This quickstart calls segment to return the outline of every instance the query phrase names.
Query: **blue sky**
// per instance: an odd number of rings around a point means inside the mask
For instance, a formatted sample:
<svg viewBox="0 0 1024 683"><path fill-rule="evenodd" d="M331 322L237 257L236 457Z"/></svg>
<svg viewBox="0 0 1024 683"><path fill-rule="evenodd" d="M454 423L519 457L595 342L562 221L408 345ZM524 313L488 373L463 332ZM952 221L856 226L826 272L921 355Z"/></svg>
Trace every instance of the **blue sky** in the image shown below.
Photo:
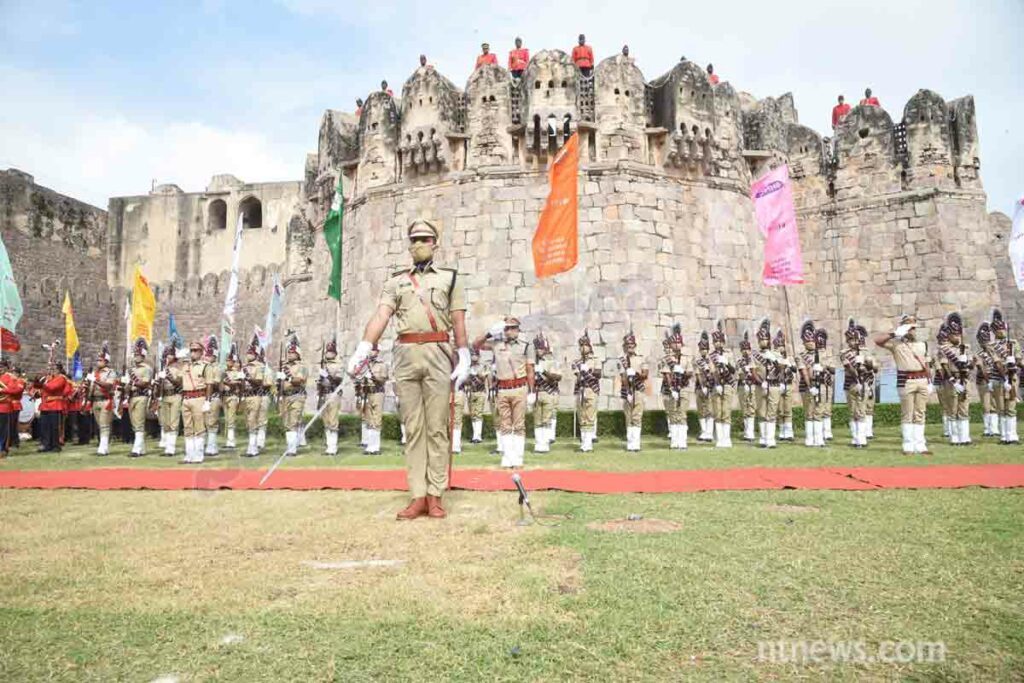
<svg viewBox="0 0 1024 683"><path fill-rule="evenodd" d="M398 92L422 53L455 83L464 84L482 40L503 56L517 34L532 51L550 47L570 48L577 34L585 31L599 58L616 53L626 42L648 80L662 74L682 55L699 62L713 62L722 78L758 97L793 91L801 122L827 133L831 107L839 91L855 102L868 84L896 120L907 100L920 87L932 88L948 100L971 92L976 98L981 141L982 174L991 209L1008 212L1024 188L1024 0L863 0L856 2L781 0L772 3L723 0L698 4L647 0L494 4L464 0L382 3L317 0L158 2L74 2L70 0L0 0L0 168L13 166L34 174L40 183L103 207L110 196L146 193L152 180L177 183L187 190L201 190L214 173L232 173L249 182L301 178L305 153L315 150L319 116L325 108L348 109L385 77Z"/></svg>

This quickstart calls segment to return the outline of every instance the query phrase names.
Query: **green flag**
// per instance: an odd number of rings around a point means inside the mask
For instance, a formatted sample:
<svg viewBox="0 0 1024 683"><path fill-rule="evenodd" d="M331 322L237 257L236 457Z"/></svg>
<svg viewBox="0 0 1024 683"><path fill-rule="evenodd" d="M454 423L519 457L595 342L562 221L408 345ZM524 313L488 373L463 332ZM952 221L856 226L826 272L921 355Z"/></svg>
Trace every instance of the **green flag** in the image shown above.
<svg viewBox="0 0 1024 683"><path fill-rule="evenodd" d="M16 327L23 313L22 303L6 247L0 239L0 326L12 332L16 332Z"/></svg>
<svg viewBox="0 0 1024 683"><path fill-rule="evenodd" d="M329 212L324 224L324 235L332 260L332 266L328 289L328 295L340 302L342 290L341 280L342 274L342 229L343 207L342 176L339 169L338 182L334 198Z"/></svg>

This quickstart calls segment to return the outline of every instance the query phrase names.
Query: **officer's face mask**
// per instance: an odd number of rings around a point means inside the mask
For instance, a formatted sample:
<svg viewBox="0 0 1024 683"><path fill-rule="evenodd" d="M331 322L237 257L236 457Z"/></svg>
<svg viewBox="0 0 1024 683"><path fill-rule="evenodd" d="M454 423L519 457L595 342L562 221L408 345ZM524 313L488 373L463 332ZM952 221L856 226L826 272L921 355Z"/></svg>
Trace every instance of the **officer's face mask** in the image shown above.
<svg viewBox="0 0 1024 683"><path fill-rule="evenodd" d="M414 263L423 263L432 259L435 249L433 242L423 238L415 238L410 245L409 251Z"/></svg>

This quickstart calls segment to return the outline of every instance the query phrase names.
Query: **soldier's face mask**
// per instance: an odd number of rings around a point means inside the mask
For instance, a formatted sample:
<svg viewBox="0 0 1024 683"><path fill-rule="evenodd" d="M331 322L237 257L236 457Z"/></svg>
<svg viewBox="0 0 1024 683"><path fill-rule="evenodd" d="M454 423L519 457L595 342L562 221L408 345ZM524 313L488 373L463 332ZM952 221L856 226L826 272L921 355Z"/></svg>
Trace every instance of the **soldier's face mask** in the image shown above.
<svg viewBox="0 0 1024 683"><path fill-rule="evenodd" d="M328 360L334 360L337 356L336 352L332 351L329 351L325 352L325 358Z"/></svg>
<svg viewBox="0 0 1024 683"><path fill-rule="evenodd" d="M432 259L436 246L431 238L423 237L415 237L411 239L409 251L414 263L423 263Z"/></svg>

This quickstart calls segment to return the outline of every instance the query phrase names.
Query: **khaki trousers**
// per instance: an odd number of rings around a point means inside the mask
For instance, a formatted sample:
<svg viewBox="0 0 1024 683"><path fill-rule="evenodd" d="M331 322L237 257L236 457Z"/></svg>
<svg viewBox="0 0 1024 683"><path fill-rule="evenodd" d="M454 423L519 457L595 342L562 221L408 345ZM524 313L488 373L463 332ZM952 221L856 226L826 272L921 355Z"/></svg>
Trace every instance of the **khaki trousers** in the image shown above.
<svg viewBox="0 0 1024 683"><path fill-rule="evenodd" d="M952 390L951 399L951 410L950 417L957 419L969 419L969 396L967 390L968 385L964 384L965 390L962 394Z"/></svg>
<svg viewBox="0 0 1024 683"><path fill-rule="evenodd" d="M148 396L133 396L129 402L129 413L133 431L138 432L145 432L146 417L149 401Z"/></svg>
<svg viewBox="0 0 1024 683"><path fill-rule="evenodd" d="M248 432L255 433L259 428L259 423L261 414L262 400L263 396L246 396L241 399L241 403L245 416L246 424Z"/></svg>
<svg viewBox="0 0 1024 683"><path fill-rule="evenodd" d="M940 384L936 385L936 392L938 400L940 404L943 415L947 417L952 417L955 409L954 402L954 391L948 382L944 381Z"/></svg>
<svg viewBox="0 0 1024 683"><path fill-rule="evenodd" d="M384 396L384 392L375 392L367 394L362 406L361 417L362 421L366 424L367 428L377 430L381 428L382 423ZM457 407L456 414L460 413Z"/></svg>
<svg viewBox="0 0 1024 683"><path fill-rule="evenodd" d="M678 400L673 398L671 394L663 394L662 398L668 424L673 425L686 424L686 413L690 400L690 389L682 389L678 392L680 396Z"/></svg>
<svg viewBox="0 0 1024 683"><path fill-rule="evenodd" d="M538 393L534 411L534 424L538 426L545 427L550 423L554 416L557 409L558 395L543 391Z"/></svg>
<svg viewBox="0 0 1024 683"><path fill-rule="evenodd" d="M527 386L511 389L499 389L497 398L498 412L498 422L497 431L505 435L512 434L525 436L526 396L528 392Z"/></svg>
<svg viewBox="0 0 1024 683"><path fill-rule="evenodd" d="M231 395L223 399L224 417L225 425L226 429L234 429L236 426L238 409L241 398L236 395Z"/></svg>
<svg viewBox="0 0 1024 683"><path fill-rule="evenodd" d="M302 428L303 412L306 396L304 392L283 396L279 403L279 408L284 428L288 431L298 431Z"/></svg>
<svg viewBox="0 0 1024 683"><path fill-rule="evenodd" d="M781 387L769 384L769 388L766 390L758 386L756 390L757 404L756 417L762 421L777 421L776 417L779 411L779 407L781 399Z"/></svg>
<svg viewBox="0 0 1024 683"><path fill-rule="evenodd" d="M622 399L622 406L626 427L641 427L645 404L645 395L641 392L634 392L632 403L628 398Z"/></svg>
<svg viewBox="0 0 1024 683"><path fill-rule="evenodd" d="M746 418L754 417L757 413L757 405L758 401L757 392L760 392L760 388L755 389L752 385L739 384L737 387L738 405L743 417Z"/></svg>
<svg viewBox="0 0 1024 683"><path fill-rule="evenodd" d="M788 387L785 393L782 392L782 388L778 387L779 397L776 416L779 423L792 422L793 416L793 391L792 387Z"/></svg>
<svg viewBox="0 0 1024 683"><path fill-rule="evenodd" d="M184 437L189 437L204 436L206 432L206 423L202 408L205 401L204 397L197 397L195 398L187 398L182 400L182 415L184 426Z"/></svg>
<svg viewBox="0 0 1024 683"><path fill-rule="evenodd" d="M731 422L731 412L736 394L736 387L732 386L722 386L722 393L718 393L717 389L711 394L711 403L712 415L716 422L724 423Z"/></svg>
<svg viewBox="0 0 1024 683"><path fill-rule="evenodd" d="M710 393L705 394L703 389L696 389L695 393L696 397L696 410L699 418L709 418L713 417L712 400Z"/></svg>
<svg viewBox="0 0 1024 683"><path fill-rule="evenodd" d="M397 344L393 352L395 389L399 402L400 416L406 431L406 444L405 451L409 491L414 499L427 495L441 496L448 487L448 469L450 457L449 414L452 389L450 377L452 366L450 344L427 343L423 344Z"/></svg>
<svg viewBox="0 0 1024 683"><path fill-rule="evenodd" d="M211 398L211 408L209 412L205 413L205 425L206 431L215 433L219 431L219 420L222 403L221 397Z"/></svg>
<svg viewBox="0 0 1024 683"><path fill-rule="evenodd" d="M453 430L453 434L457 432L461 434L467 400L466 394L461 389L455 393L455 400L454 421L452 426Z"/></svg>
<svg viewBox="0 0 1024 683"><path fill-rule="evenodd" d="M160 399L159 410L159 420L163 431L168 432L178 432L180 425L180 421L182 402L182 396L178 394L168 396L164 396Z"/></svg>
<svg viewBox="0 0 1024 683"><path fill-rule="evenodd" d="M581 431L592 431L596 430L597 424L597 404L598 394L590 389L584 388L581 393L583 395L577 394L578 419Z"/></svg>
<svg viewBox="0 0 1024 683"><path fill-rule="evenodd" d="M993 407L993 411L1000 416L1007 417L1015 417L1017 399L1016 392L1016 388L1013 384L1009 390L1006 389L1002 381L997 380L994 383L991 393Z"/></svg>
<svg viewBox="0 0 1024 683"><path fill-rule="evenodd" d="M337 431L340 420L340 398L338 394L330 394L325 397L325 404L321 416L323 423L325 429L329 431Z"/></svg>
<svg viewBox="0 0 1024 683"><path fill-rule="evenodd" d="M976 383L976 385L983 414L988 414L994 412L993 407L991 392L986 381Z"/></svg>
<svg viewBox="0 0 1024 683"><path fill-rule="evenodd" d="M827 396L824 387L822 387L818 397L814 397L809 391L800 392L805 417L805 421L818 421L827 416L826 408Z"/></svg>
<svg viewBox="0 0 1024 683"><path fill-rule="evenodd" d="M901 423L924 424L928 395L929 380L925 378L908 379L903 388L898 388L901 405Z"/></svg>
<svg viewBox="0 0 1024 683"><path fill-rule="evenodd" d="M101 434L110 434L113 418L113 411L103 406L105 401L93 403L92 412ZM16 420L17 416L16 414L13 419Z"/></svg>
<svg viewBox="0 0 1024 683"><path fill-rule="evenodd" d="M865 386L865 393L862 400L862 403L865 416L873 416L875 405L875 387L873 383Z"/></svg>
<svg viewBox="0 0 1024 683"><path fill-rule="evenodd" d="M482 391L476 391L467 394L466 402L468 407L470 418L473 420L481 419L486 411L486 392Z"/></svg>
<svg viewBox="0 0 1024 683"><path fill-rule="evenodd" d="M864 419L866 415L864 407L865 401L861 392L856 385L852 385L847 391L847 402L851 421L860 421Z"/></svg>
<svg viewBox="0 0 1024 683"><path fill-rule="evenodd" d="M271 399L269 394L260 397L258 419L258 428L266 428L269 420L269 412Z"/></svg>

